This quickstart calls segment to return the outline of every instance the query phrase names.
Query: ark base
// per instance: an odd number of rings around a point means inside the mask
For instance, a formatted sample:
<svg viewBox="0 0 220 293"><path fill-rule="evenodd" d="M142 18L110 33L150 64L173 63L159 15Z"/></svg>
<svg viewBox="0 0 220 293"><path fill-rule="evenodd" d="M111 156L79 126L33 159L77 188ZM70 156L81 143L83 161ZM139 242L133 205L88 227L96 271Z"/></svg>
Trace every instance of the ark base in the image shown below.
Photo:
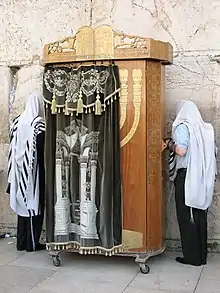
<svg viewBox="0 0 220 293"><path fill-rule="evenodd" d="M117 254L117 256L122 256L131 257L135 258L135 262L139 265L140 272L143 274L147 274L150 272L150 268L148 264L147 263L150 258L156 256L160 255L165 251L165 247L155 251L142 252L142 253L129 252ZM61 264L60 255L65 252L78 253L78 250L72 249L68 249L70 250L51 250L49 253L49 254L52 258L54 266L58 267L62 265ZM100 255L105 255L103 254L102 254Z"/></svg>

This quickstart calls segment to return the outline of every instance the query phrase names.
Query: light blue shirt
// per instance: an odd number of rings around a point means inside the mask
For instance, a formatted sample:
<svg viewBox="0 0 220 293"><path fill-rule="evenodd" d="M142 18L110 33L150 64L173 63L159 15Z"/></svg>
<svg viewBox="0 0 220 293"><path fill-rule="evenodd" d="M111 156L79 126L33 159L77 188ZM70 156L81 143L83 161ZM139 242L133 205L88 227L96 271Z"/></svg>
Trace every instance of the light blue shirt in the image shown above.
<svg viewBox="0 0 220 293"><path fill-rule="evenodd" d="M190 143L190 136L188 128L185 124L180 124L176 129L173 135L173 139L177 147L186 148L187 150L185 156L182 156L176 155L176 170L183 168L187 168L188 164L189 155Z"/></svg>

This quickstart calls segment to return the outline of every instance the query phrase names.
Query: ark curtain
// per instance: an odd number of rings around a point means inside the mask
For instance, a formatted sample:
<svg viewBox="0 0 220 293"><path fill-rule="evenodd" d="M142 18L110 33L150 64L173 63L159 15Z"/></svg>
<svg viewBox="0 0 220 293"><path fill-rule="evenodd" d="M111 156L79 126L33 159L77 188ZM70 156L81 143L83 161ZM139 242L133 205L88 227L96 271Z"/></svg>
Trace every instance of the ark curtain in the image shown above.
<svg viewBox="0 0 220 293"><path fill-rule="evenodd" d="M49 249L58 250L75 248L81 253L104 253L109 255L121 251L122 239L121 187L120 160L119 113L119 92L120 88L118 67L114 65L104 66L82 66L75 68L71 66L64 65L59 67L51 66L46 67L44 75L44 93L46 117L46 148L45 152L46 170L46 217L47 245Z"/></svg>

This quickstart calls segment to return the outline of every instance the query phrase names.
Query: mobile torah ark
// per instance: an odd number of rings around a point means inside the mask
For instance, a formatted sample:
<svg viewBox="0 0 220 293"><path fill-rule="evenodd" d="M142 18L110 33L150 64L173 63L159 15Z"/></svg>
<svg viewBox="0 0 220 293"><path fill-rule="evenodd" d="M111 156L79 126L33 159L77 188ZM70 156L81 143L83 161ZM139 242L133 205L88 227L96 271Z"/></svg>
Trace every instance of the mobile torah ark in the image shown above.
<svg viewBox="0 0 220 293"><path fill-rule="evenodd" d="M162 148L164 81L164 66L172 63L172 46L168 43L115 32L108 26L101 26L95 29L86 26L79 29L75 36L46 45L44 51L45 72L44 77L44 96L46 108L47 132L46 136L47 186L46 194L47 202L47 245L55 265L60 265L59 253L65 250L78 251L82 254L103 254L108 255L119 254L135 256L142 272L147 274L149 267L145 264L150 257L164 252L164 214L162 190Z"/></svg>

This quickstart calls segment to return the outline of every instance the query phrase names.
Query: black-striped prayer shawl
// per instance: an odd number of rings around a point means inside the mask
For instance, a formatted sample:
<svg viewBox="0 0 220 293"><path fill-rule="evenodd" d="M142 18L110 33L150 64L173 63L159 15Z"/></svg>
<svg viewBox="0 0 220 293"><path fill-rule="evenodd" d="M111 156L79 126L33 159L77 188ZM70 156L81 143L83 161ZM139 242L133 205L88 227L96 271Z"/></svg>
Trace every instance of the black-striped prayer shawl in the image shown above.
<svg viewBox="0 0 220 293"><path fill-rule="evenodd" d="M30 208L28 202L28 193L31 192L33 193L33 198L35 198L37 192L39 192L39 186L37 186L37 181L39 171L37 161L37 150L36 145L37 139L37 135L45 131L45 123L42 118L36 117L31 124L32 131L33 137L30 141L27 139L21 170L16 170L15 157L15 152L14 152L16 144L17 138L17 131L18 127L19 117L17 117L13 122L11 127L9 136L10 138L10 142L8 160L8 182L10 185L10 192L16 192L16 195L20 196L23 200L23 204L26 208L26 212L27 212L26 216L34 216L40 212ZM19 173L19 178L17 178L16 182L12 182L15 175L11 172ZM29 188L31 180L33 187L30 192ZM11 186L14 184L15 186Z"/></svg>

